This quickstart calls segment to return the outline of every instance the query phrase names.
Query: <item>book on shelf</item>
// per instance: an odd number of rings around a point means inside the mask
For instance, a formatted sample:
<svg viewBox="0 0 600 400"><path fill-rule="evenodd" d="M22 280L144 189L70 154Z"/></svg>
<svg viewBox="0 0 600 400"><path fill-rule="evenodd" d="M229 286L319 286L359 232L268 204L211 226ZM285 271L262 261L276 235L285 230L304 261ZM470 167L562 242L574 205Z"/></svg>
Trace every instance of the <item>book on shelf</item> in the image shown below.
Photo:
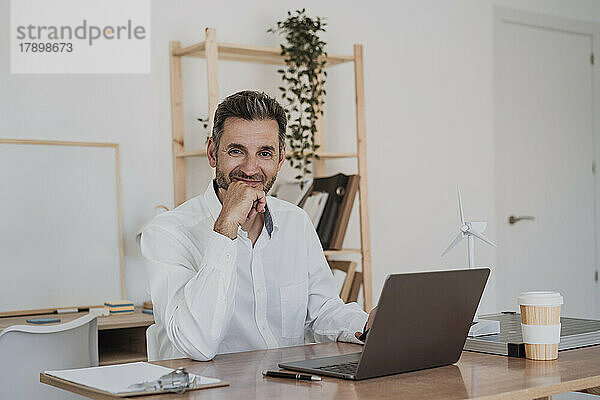
<svg viewBox="0 0 600 400"><path fill-rule="evenodd" d="M285 182L276 185L273 191L273 196L278 198L289 202L295 205L299 205L302 200L305 197L312 186L313 179L309 178L301 182L297 181Z"/></svg>
<svg viewBox="0 0 600 400"><path fill-rule="evenodd" d="M359 182L358 175L349 175L344 196L340 205L336 222L329 245L329 249L333 250L337 250L342 248L348 224L354 203L358 189Z"/></svg>
<svg viewBox="0 0 600 400"><path fill-rule="evenodd" d="M303 208L307 213L312 221L314 226L317 227L322 216L329 194L326 192L319 192L313 191L306 199L304 203Z"/></svg>
<svg viewBox="0 0 600 400"><path fill-rule="evenodd" d="M324 250L328 250L341 249L352 209L358 188L358 175L347 175L340 173L333 176L321 178L315 178L310 189L301 201L299 205L311 215L307 208L312 211L313 204L314 200L309 200L314 193L327 193L326 202L320 216L315 223L316 230Z"/></svg>

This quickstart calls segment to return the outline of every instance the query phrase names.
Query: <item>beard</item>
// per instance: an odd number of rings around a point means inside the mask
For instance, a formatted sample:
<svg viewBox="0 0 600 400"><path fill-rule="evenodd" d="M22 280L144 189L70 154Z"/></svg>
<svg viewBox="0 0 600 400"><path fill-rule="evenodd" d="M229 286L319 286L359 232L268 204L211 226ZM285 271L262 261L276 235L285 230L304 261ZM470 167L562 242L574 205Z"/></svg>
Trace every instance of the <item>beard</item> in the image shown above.
<svg viewBox="0 0 600 400"><path fill-rule="evenodd" d="M272 187L275 181L277 176L277 171L271 179L267 181L267 177L260 173L252 175L247 175L241 171L237 170L231 171L227 177L224 172L222 172L217 163L216 172L216 180L217 186L225 190L227 190L232 181L236 178L259 181L263 183L263 191L267 194Z"/></svg>

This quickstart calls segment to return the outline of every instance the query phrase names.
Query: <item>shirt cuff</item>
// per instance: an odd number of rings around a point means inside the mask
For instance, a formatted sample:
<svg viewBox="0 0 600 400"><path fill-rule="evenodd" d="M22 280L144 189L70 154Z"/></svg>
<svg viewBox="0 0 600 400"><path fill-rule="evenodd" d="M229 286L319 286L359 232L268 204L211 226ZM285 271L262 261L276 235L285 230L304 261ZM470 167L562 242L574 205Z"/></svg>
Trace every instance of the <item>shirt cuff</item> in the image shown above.
<svg viewBox="0 0 600 400"><path fill-rule="evenodd" d="M365 326L368 319L368 314L364 314L352 320L348 329L343 331L338 338L338 341L345 342L360 344L364 344L365 343L356 338L355 332L362 332Z"/></svg>

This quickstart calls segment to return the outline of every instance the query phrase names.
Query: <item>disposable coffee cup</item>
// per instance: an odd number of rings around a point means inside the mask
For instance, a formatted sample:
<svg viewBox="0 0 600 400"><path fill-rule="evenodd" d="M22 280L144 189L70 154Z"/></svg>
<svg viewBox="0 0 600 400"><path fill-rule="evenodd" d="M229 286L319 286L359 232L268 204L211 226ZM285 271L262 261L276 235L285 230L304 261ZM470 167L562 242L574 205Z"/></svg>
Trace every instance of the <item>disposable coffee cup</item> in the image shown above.
<svg viewBox="0 0 600 400"><path fill-rule="evenodd" d="M518 298L518 302L520 307L522 335L525 348L526 358L534 360L553 360L558 358L558 345L560 341L561 324L560 323L560 312L563 299L559 292L542 291L521 293Z"/></svg>

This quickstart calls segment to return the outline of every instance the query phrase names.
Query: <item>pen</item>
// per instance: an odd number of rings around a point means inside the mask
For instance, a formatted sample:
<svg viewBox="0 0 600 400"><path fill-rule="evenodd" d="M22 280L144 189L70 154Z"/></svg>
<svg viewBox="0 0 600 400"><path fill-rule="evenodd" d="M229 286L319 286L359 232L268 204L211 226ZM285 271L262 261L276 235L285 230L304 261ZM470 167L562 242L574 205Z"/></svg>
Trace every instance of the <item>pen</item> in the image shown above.
<svg viewBox="0 0 600 400"><path fill-rule="evenodd" d="M272 377L285 378L300 380L309 381L321 381L321 377L312 375L305 374L293 373L278 371L270 371L266 370L262 372L264 376Z"/></svg>

